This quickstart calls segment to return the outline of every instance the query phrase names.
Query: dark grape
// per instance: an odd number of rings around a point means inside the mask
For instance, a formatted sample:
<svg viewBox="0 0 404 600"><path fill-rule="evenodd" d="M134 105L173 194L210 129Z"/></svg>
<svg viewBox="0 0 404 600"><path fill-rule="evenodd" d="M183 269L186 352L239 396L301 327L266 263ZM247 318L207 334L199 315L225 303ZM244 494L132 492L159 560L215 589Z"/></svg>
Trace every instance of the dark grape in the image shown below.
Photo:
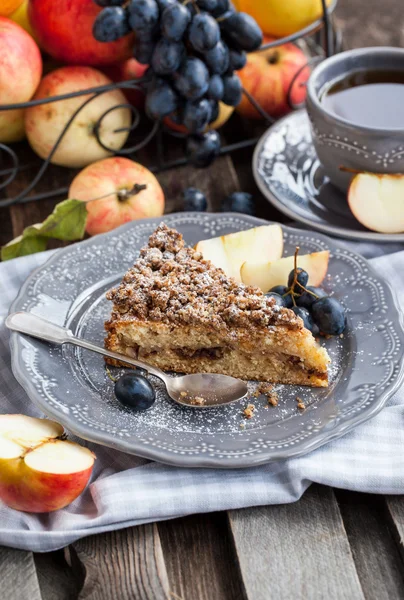
<svg viewBox="0 0 404 600"><path fill-rule="evenodd" d="M300 285L301 286L306 287L309 277L308 273L303 269L299 267L297 269L297 281ZM287 283L289 287L291 287L294 281L294 268L290 273L288 278L288 282ZM301 288L298 287L300 286L296 286L295 292L298 293L301 291Z"/></svg>
<svg viewBox="0 0 404 600"><path fill-rule="evenodd" d="M212 74L223 74L227 71L229 64L229 49L221 39L211 50L207 51L204 55L204 60Z"/></svg>
<svg viewBox="0 0 404 600"><path fill-rule="evenodd" d="M255 214L255 206L252 195L248 193L244 192L234 192L225 198L222 204L222 212L235 212L253 215Z"/></svg>
<svg viewBox="0 0 404 600"><path fill-rule="evenodd" d="M188 39L192 47L198 52L202 53L212 49L220 40L220 29L218 24L213 17L206 13L199 13L193 17L188 33Z"/></svg>
<svg viewBox="0 0 404 600"><path fill-rule="evenodd" d="M186 59L185 63L180 68L176 76L174 85L179 92L186 98L191 100L195 100L203 96L207 91L209 83L209 73L204 63L198 58L191 57Z"/></svg>
<svg viewBox="0 0 404 600"><path fill-rule="evenodd" d="M278 294L282 296L286 294L288 290L289 289L285 286L279 285L274 287L269 290L269 293L274 293Z"/></svg>
<svg viewBox="0 0 404 600"><path fill-rule="evenodd" d="M195 211L202 212L206 211L207 207L207 201L205 196L201 190L191 187L184 190L184 211Z"/></svg>
<svg viewBox="0 0 404 600"><path fill-rule="evenodd" d="M290 290L287 290L286 295L284 297L285 307L287 308L291 308L294 306L293 302L292 295L287 293Z"/></svg>
<svg viewBox="0 0 404 600"><path fill-rule="evenodd" d="M175 0L156 0L160 13L161 14L162 14L164 10L168 7L172 5L177 5L179 1Z"/></svg>
<svg viewBox="0 0 404 600"><path fill-rule="evenodd" d="M93 0L95 3L96 4L102 7L115 6L121 6L127 1L125 0Z"/></svg>
<svg viewBox="0 0 404 600"><path fill-rule="evenodd" d="M217 4L215 9L212 10L212 15L216 17L222 16L225 13L229 11L234 12L235 10L233 6L230 1L231 0L217 0Z"/></svg>
<svg viewBox="0 0 404 600"><path fill-rule="evenodd" d="M127 19L126 11L122 7L116 6L112 6L103 9L96 17L93 24L92 32L95 39L100 42L109 42L118 40L130 32L130 28Z"/></svg>
<svg viewBox="0 0 404 600"><path fill-rule="evenodd" d="M207 93L208 98L219 101L223 97L224 91L224 85L222 79L219 75L215 74L210 78L209 85Z"/></svg>
<svg viewBox="0 0 404 600"><path fill-rule="evenodd" d="M307 291L302 292L300 296L296 300L297 305L305 308L310 309L315 300L327 296L327 293L323 289L316 287L308 286L306 289L314 293L318 298L311 294Z"/></svg>
<svg viewBox="0 0 404 600"><path fill-rule="evenodd" d="M115 395L119 402L126 406L131 408L136 411L141 411L149 409L155 403L155 390L149 381L143 376L136 373L127 373L120 377L116 382L114 387Z"/></svg>
<svg viewBox="0 0 404 600"><path fill-rule="evenodd" d="M154 50L155 44L154 40L151 38L146 38L144 39L136 37L133 50L133 55L139 63L147 65L150 64Z"/></svg>
<svg viewBox="0 0 404 600"><path fill-rule="evenodd" d="M209 101L204 98L194 101L188 101L185 105L182 122L190 133L198 133L204 130L208 124L211 116L211 109Z"/></svg>
<svg viewBox="0 0 404 600"><path fill-rule="evenodd" d="M188 136L187 141L186 152L189 160L195 167L205 167L210 165L220 152L220 137L216 131L209 131L202 134Z"/></svg>
<svg viewBox="0 0 404 600"><path fill-rule="evenodd" d="M236 48L250 52L259 48L262 43L263 37L261 29L253 18L248 14L241 12L234 12L221 22L220 26L226 36Z"/></svg>
<svg viewBox="0 0 404 600"><path fill-rule="evenodd" d="M321 333L329 335L339 335L344 331L346 324L346 319L345 310L339 301L332 297L323 297L313 303L311 308L313 320L317 325Z"/></svg>
<svg viewBox="0 0 404 600"><path fill-rule="evenodd" d="M317 326L313 321L312 317L308 310L302 307L297 306L293 306L291 309L295 314L303 320L304 326L307 329L312 332L313 335L319 335L319 330Z"/></svg>
<svg viewBox="0 0 404 600"><path fill-rule="evenodd" d="M264 295L268 298L273 298L275 301L275 305L279 306L280 307L285 307L285 302L281 295L278 294L273 292L269 292Z"/></svg>
<svg viewBox="0 0 404 600"><path fill-rule="evenodd" d="M132 0L129 5L129 23L133 30L137 33L153 31L158 23L159 17L159 8L156 0Z"/></svg>
<svg viewBox="0 0 404 600"><path fill-rule="evenodd" d="M169 83L161 79L157 79L149 89L146 96L145 107L147 113L153 120L159 120L173 112L178 108L178 98L176 94L169 84Z"/></svg>
<svg viewBox="0 0 404 600"><path fill-rule="evenodd" d="M191 20L191 16L186 7L181 4L177 3L168 6L164 11L161 18L161 29L163 36L172 41L180 42Z"/></svg>
<svg viewBox="0 0 404 600"><path fill-rule="evenodd" d="M210 99L209 101L208 99L211 109L211 114L210 118L209 123L213 123L218 118L219 114L219 105L217 101Z"/></svg>
<svg viewBox="0 0 404 600"><path fill-rule="evenodd" d="M224 91L222 98L222 101L226 104L232 106L237 106L241 102L242 96L242 86L240 78L235 74L230 75L226 75L223 77Z"/></svg>
<svg viewBox="0 0 404 600"><path fill-rule="evenodd" d="M247 61L247 56L245 52L241 50L229 49L229 65L228 69L230 72L242 69L245 65Z"/></svg>
<svg viewBox="0 0 404 600"><path fill-rule="evenodd" d="M185 48L183 44L179 42L175 42L162 38L157 43L153 52L151 63L152 68L157 75L169 75L176 72L185 56Z"/></svg>
<svg viewBox="0 0 404 600"><path fill-rule="evenodd" d="M210 12L215 11L213 10L217 9L218 4L218 0L196 0L196 2L199 8L205 11Z"/></svg>

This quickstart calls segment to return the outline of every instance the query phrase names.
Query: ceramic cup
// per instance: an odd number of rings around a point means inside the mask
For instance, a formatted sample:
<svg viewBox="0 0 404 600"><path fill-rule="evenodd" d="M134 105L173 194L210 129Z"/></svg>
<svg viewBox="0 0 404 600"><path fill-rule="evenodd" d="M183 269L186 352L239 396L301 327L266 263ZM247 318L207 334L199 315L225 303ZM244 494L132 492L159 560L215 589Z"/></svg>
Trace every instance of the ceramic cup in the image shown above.
<svg viewBox="0 0 404 600"><path fill-rule="evenodd" d="M322 91L331 81L342 78L351 72L364 69L383 69L404 71L404 49L389 47L370 47L343 52L325 60L314 69L308 82L306 106L311 123L314 145L325 172L330 179L341 191L346 192L353 175L342 171L340 166L355 170L382 173L404 173L404 121L401 129L389 129L358 126L334 114L325 108L320 99Z"/></svg>

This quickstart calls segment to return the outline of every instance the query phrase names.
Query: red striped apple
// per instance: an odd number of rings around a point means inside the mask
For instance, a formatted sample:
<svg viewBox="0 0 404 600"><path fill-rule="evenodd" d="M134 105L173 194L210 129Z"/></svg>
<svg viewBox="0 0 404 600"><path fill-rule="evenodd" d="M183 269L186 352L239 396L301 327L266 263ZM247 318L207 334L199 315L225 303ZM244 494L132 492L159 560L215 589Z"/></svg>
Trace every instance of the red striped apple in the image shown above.
<svg viewBox="0 0 404 600"><path fill-rule="evenodd" d="M1 111L1 105L25 102L31 99L40 81L42 73L42 61L39 49L32 37L17 24L6 18L0 17L0 142L6 143L21 140L24 136L24 110Z"/></svg>
<svg viewBox="0 0 404 600"><path fill-rule="evenodd" d="M248 54L247 63L238 73L241 79L243 86L262 107L266 112L275 117L281 116L291 111L288 102L288 91L295 75L296 79L293 84L291 96L291 101L296 104L304 102L306 95L306 89L305 84L309 77L310 71L309 67L303 68L307 63L307 59L303 51L292 43L288 43L268 50ZM260 119L262 117L244 94L241 101L236 109L239 113L248 118ZM265 37L264 44L274 40Z"/></svg>
<svg viewBox="0 0 404 600"><path fill-rule="evenodd" d="M95 163L82 170L74 179L69 190L69 198L87 201L87 214L86 231L91 235L102 233L109 231L129 221L145 218L161 216L164 212L164 193L156 177L145 167L129 159L121 157L113 157Z"/></svg>
<svg viewBox="0 0 404 600"><path fill-rule="evenodd" d="M249 259L242 265L240 270L242 282L246 285L258 286L265 293L277 285L286 285L289 273L294 269L294 256L288 256L272 262L254 262ZM329 251L321 251L305 255L299 255L297 258L297 266L303 269L308 273L310 286L320 286L327 273L329 258Z"/></svg>
<svg viewBox="0 0 404 600"><path fill-rule="evenodd" d="M95 135L94 126L107 111L114 107L102 120L99 130L99 137L105 146L117 151L125 144L131 122L131 110L119 105L127 103L125 97L119 89L113 89L96 97L84 107L69 126L51 160L55 164L68 167L82 167L112 154L99 144ZM26 110L25 123L27 138L34 151L42 158L47 158L72 115L91 95L84 95L56 102L34 106ZM45 76L41 82L34 98L40 99L110 84L111 80L99 71L89 67L72 66L59 68ZM115 132L122 129L127 130Z"/></svg>
<svg viewBox="0 0 404 600"><path fill-rule="evenodd" d="M90 450L75 443L62 439L64 432L63 427L54 421L34 418L23 415L10 415L0 415L0 499L11 508L22 511L39 513L54 511L65 507L81 494L90 479L94 462L95 456Z"/></svg>
<svg viewBox="0 0 404 600"><path fill-rule="evenodd" d="M94 39L92 32L93 23L96 17L102 9L91 0L29 0L28 13L30 22L41 47L55 59L67 64L97 66L111 64L127 59L132 55L134 36L128 35L114 42L102 43Z"/></svg>

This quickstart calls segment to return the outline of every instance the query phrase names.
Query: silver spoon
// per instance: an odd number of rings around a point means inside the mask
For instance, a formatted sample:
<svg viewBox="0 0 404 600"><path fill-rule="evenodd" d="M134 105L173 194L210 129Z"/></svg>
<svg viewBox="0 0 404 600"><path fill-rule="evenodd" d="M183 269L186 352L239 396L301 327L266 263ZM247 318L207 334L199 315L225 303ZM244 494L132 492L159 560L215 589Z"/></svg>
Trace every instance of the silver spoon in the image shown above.
<svg viewBox="0 0 404 600"><path fill-rule="evenodd" d="M138 367L159 378L165 383L169 396L178 404L200 408L205 408L221 406L239 400L246 396L248 391L246 383L241 380L222 374L201 373L174 377L170 377L161 370L146 363L126 356L116 352L109 351L86 340L74 336L71 330L59 326L31 313L17 312L9 315L6 320L5 325L11 330L41 339L56 344L62 344L69 343L120 361L127 364Z"/></svg>

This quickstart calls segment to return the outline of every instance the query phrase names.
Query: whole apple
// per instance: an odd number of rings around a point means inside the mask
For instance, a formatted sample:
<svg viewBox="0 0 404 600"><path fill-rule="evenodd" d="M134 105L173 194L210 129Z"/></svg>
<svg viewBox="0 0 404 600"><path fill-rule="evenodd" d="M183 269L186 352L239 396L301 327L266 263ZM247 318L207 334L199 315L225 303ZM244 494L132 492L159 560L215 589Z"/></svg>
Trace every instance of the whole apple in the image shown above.
<svg viewBox="0 0 404 600"><path fill-rule="evenodd" d="M305 85L310 75L310 67L305 67L307 59L303 51L290 42L283 45L260 52L250 53L247 58L247 64L238 73L243 86L262 107L268 113L272 116L277 117L284 115L290 111L288 100L288 92L293 80L293 86L291 92L291 103L298 104L304 102L306 95L306 89ZM258 119L263 118L244 94L242 100L236 109L239 113L248 118ZM269 43L272 39L265 37L263 43Z"/></svg>
<svg viewBox="0 0 404 600"><path fill-rule="evenodd" d="M238 10L249 13L257 22L264 33L278 38L292 34L307 26L322 16L322 5L321 0L235 0L235 4ZM326 0L327 7L330 5L332 0Z"/></svg>
<svg viewBox="0 0 404 600"><path fill-rule="evenodd" d="M0 17L0 142L5 143L17 141L24 137L24 111L20 109L5 111L1 111L1 105L25 102L31 99L40 81L42 73L42 61L39 49L32 37L17 24L4 17Z"/></svg>
<svg viewBox="0 0 404 600"><path fill-rule="evenodd" d="M62 426L51 420L34 418L23 415L6 414L0 416L0 499L13 509L22 511L40 513L58 510L68 505L84 490L91 476L95 457L91 451L75 443L62 439L64 431Z"/></svg>
<svg viewBox="0 0 404 600"><path fill-rule="evenodd" d="M81 167L111 155L112 151L117 151L125 144L131 122L131 109L119 106L126 103L125 95L118 89L112 89L94 98L81 110L70 124L51 159L52 164L70 167ZM65 127L77 109L90 98L91 94L81 96L31 107L26 110L25 123L27 138L34 151L42 158L47 159ZM102 72L89 67L71 66L58 69L45 76L41 82L34 98L40 99L106 85L113 83ZM100 123L98 131L99 137L103 144L112 150L109 152L99 144L95 132L96 123Z"/></svg>
<svg viewBox="0 0 404 600"><path fill-rule="evenodd" d="M161 216L164 212L164 193L156 177L145 167L129 159L121 157L111 157L90 165L79 173L72 182L69 191L69 198L86 201L88 215L86 225L86 231L91 235L107 232L129 221L145 218Z"/></svg>
<svg viewBox="0 0 404 600"><path fill-rule="evenodd" d="M91 0L29 0L28 13L30 22L41 47L54 58L68 64L97 66L110 64L127 59L132 55L134 36L128 35L114 42L100 43L93 37L92 29L95 18L102 9Z"/></svg>
<svg viewBox="0 0 404 600"><path fill-rule="evenodd" d="M123 62L105 67L102 70L112 81L117 82L127 81L141 79L148 68L148 65L140 64L134 57ZM145 94L142 89L136 89L122 88L122 90L129 102L136 108L140 109L144 108Z"/></svg>

